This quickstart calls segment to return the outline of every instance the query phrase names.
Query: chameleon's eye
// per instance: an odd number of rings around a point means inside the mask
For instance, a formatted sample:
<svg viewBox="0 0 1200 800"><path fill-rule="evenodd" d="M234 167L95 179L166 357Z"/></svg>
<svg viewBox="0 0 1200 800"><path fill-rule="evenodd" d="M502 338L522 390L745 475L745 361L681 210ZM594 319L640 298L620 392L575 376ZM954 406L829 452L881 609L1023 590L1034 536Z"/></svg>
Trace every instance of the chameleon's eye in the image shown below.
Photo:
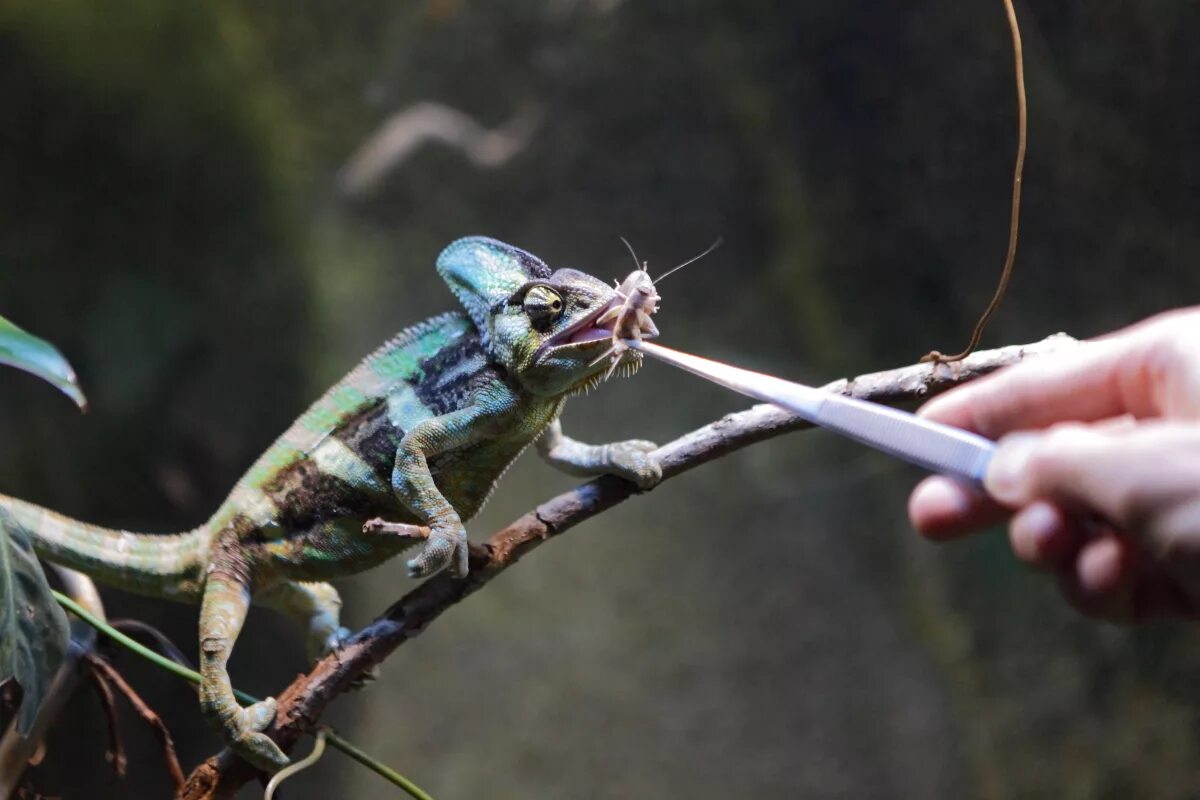
<svg viewBox="0 0 1200 800"><path fill-rule="evenodd" d="M525 295L523 302L523 309L534 325L539 327L548 325L558 319L563 312L564 304L561 296L548 286L537 285L530 288Z"/></svg>

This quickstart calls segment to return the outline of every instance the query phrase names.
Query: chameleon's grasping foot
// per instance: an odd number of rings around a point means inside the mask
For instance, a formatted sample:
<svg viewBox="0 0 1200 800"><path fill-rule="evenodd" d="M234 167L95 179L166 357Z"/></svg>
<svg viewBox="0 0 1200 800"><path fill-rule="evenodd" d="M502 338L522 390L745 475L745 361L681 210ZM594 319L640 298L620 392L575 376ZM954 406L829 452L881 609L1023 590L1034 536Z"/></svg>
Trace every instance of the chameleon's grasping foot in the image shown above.
<svg viewBox="0 0 1200 800"><path fill-rule="evenodd" d="M468 573L468 558L469 552L467 534L460 521L457 525L449 524L431 524L429 536L420 554L406 562L406 569L409 577L420 578L432 575L448 567L452 576L458 578L465 577Z"/></svg>
<svg viewBox="0 0 1200 800"><path fill-rule="evenodd" d="M315 661L340 650L353 635L352 631L345 627L340 626L326 638L316 656L311 659ZM380 672L380 665L375 665L353 679L349 687L352 690L357 691L365 688L379 678Z"/></svg>
<svg viewBox="0 0 1200 800"><path fill-rule="evenodd" d="M268 698L250 706L238 709L231 714L220 718L217 724L231 749L241 757L260 769L273 772L289 764L289 759L274 741L261 732L267 728L275 718L277 707L275 698Z"/></svg>
<svg viewBox="0 0 1200 800"><path fill-rule="evenodd" d="M612 474L633 482L642 490L650 489L663 479L661 463L652 455L657 446L652 442L644 440L629 440L603 445L589 445L563 435L560 421L554 420L537 441L537 449L543 459L565 472L583 477L592 477L605 474Z"/></svg>
<svg viewBox="0 0 1200 800"><path fill-rule="evenodd" d="M268 698L241 710L233 720L222 725L226 737L232 748L241 756L260 768L272 771L281 768L289 763L289 759L272 739L262 733L275 718L277 707L275 698Z"/></svg>
<svg viewBox="0 0 1200 800"><path fill-rule="evenodd" d="M607 445L608 456L603 465L604 472L620 476L634 483L642 490L648 490L658 484L663 476L661 463L652 454L657 448L656 443L645 440L628 440Z"/></svg>

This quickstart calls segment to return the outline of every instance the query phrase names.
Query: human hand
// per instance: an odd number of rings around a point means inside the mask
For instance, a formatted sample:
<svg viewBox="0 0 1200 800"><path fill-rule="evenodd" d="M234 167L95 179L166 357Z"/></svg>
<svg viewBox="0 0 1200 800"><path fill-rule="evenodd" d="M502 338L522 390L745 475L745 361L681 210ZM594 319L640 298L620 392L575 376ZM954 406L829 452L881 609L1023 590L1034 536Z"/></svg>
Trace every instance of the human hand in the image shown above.
<svg viewBox="0 0 1200 800"><path fill-rule="evenodd" d="M1092 616L1128 622L1154 616L1200 616L1200 311L1199 307L1162 314L1068 352L1021 363L946 393L923 406L920 415L1001 440L984 481L987 494L940 475L919 483L910 498L909 513L915 528L932 540L952 539L1009 519L1010 543L1017 556L1030 565L1056 572L1065 595L1080 611Z"/></svg>

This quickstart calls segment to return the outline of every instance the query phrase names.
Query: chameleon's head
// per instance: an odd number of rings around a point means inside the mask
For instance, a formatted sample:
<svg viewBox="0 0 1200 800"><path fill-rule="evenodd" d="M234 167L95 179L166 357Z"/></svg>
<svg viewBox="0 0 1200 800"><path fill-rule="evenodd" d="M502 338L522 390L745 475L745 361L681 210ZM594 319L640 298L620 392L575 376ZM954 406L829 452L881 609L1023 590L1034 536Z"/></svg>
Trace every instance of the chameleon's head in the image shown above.
<svg viewBox="0 0 1200 800"><path fill-rule="evenodd" d="M486 237L468 237L451 243L438 258L437 269L472 318L490 355L529 391L542 397L573 393L597 384L609 371L610 361L602 356L612 347L613 319L601 323L600 318L620 300L616 292L602 280L573 269L551 270L542 260L520 249ZM630 374L640 362L640 354L630 352L623 356L622 374Z"/></svg>

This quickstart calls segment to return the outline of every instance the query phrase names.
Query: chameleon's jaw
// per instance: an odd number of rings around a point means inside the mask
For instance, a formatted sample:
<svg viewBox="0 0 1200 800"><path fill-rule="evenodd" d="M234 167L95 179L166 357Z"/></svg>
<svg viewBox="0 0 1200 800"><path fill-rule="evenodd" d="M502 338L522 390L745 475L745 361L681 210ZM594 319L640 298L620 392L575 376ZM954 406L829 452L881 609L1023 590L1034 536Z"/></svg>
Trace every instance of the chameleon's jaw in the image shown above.
<svg viewBox="0 0 1200 800"><path fill-rule="evenodd" d="M539 362L542 357L551 352L562 353L593 347L610 341L613 333L613 321L600 322L601 318L618 302L620 298L615 298L608 303L602 305L569 327L547 339L534 354L534 361Z"/></svg>

